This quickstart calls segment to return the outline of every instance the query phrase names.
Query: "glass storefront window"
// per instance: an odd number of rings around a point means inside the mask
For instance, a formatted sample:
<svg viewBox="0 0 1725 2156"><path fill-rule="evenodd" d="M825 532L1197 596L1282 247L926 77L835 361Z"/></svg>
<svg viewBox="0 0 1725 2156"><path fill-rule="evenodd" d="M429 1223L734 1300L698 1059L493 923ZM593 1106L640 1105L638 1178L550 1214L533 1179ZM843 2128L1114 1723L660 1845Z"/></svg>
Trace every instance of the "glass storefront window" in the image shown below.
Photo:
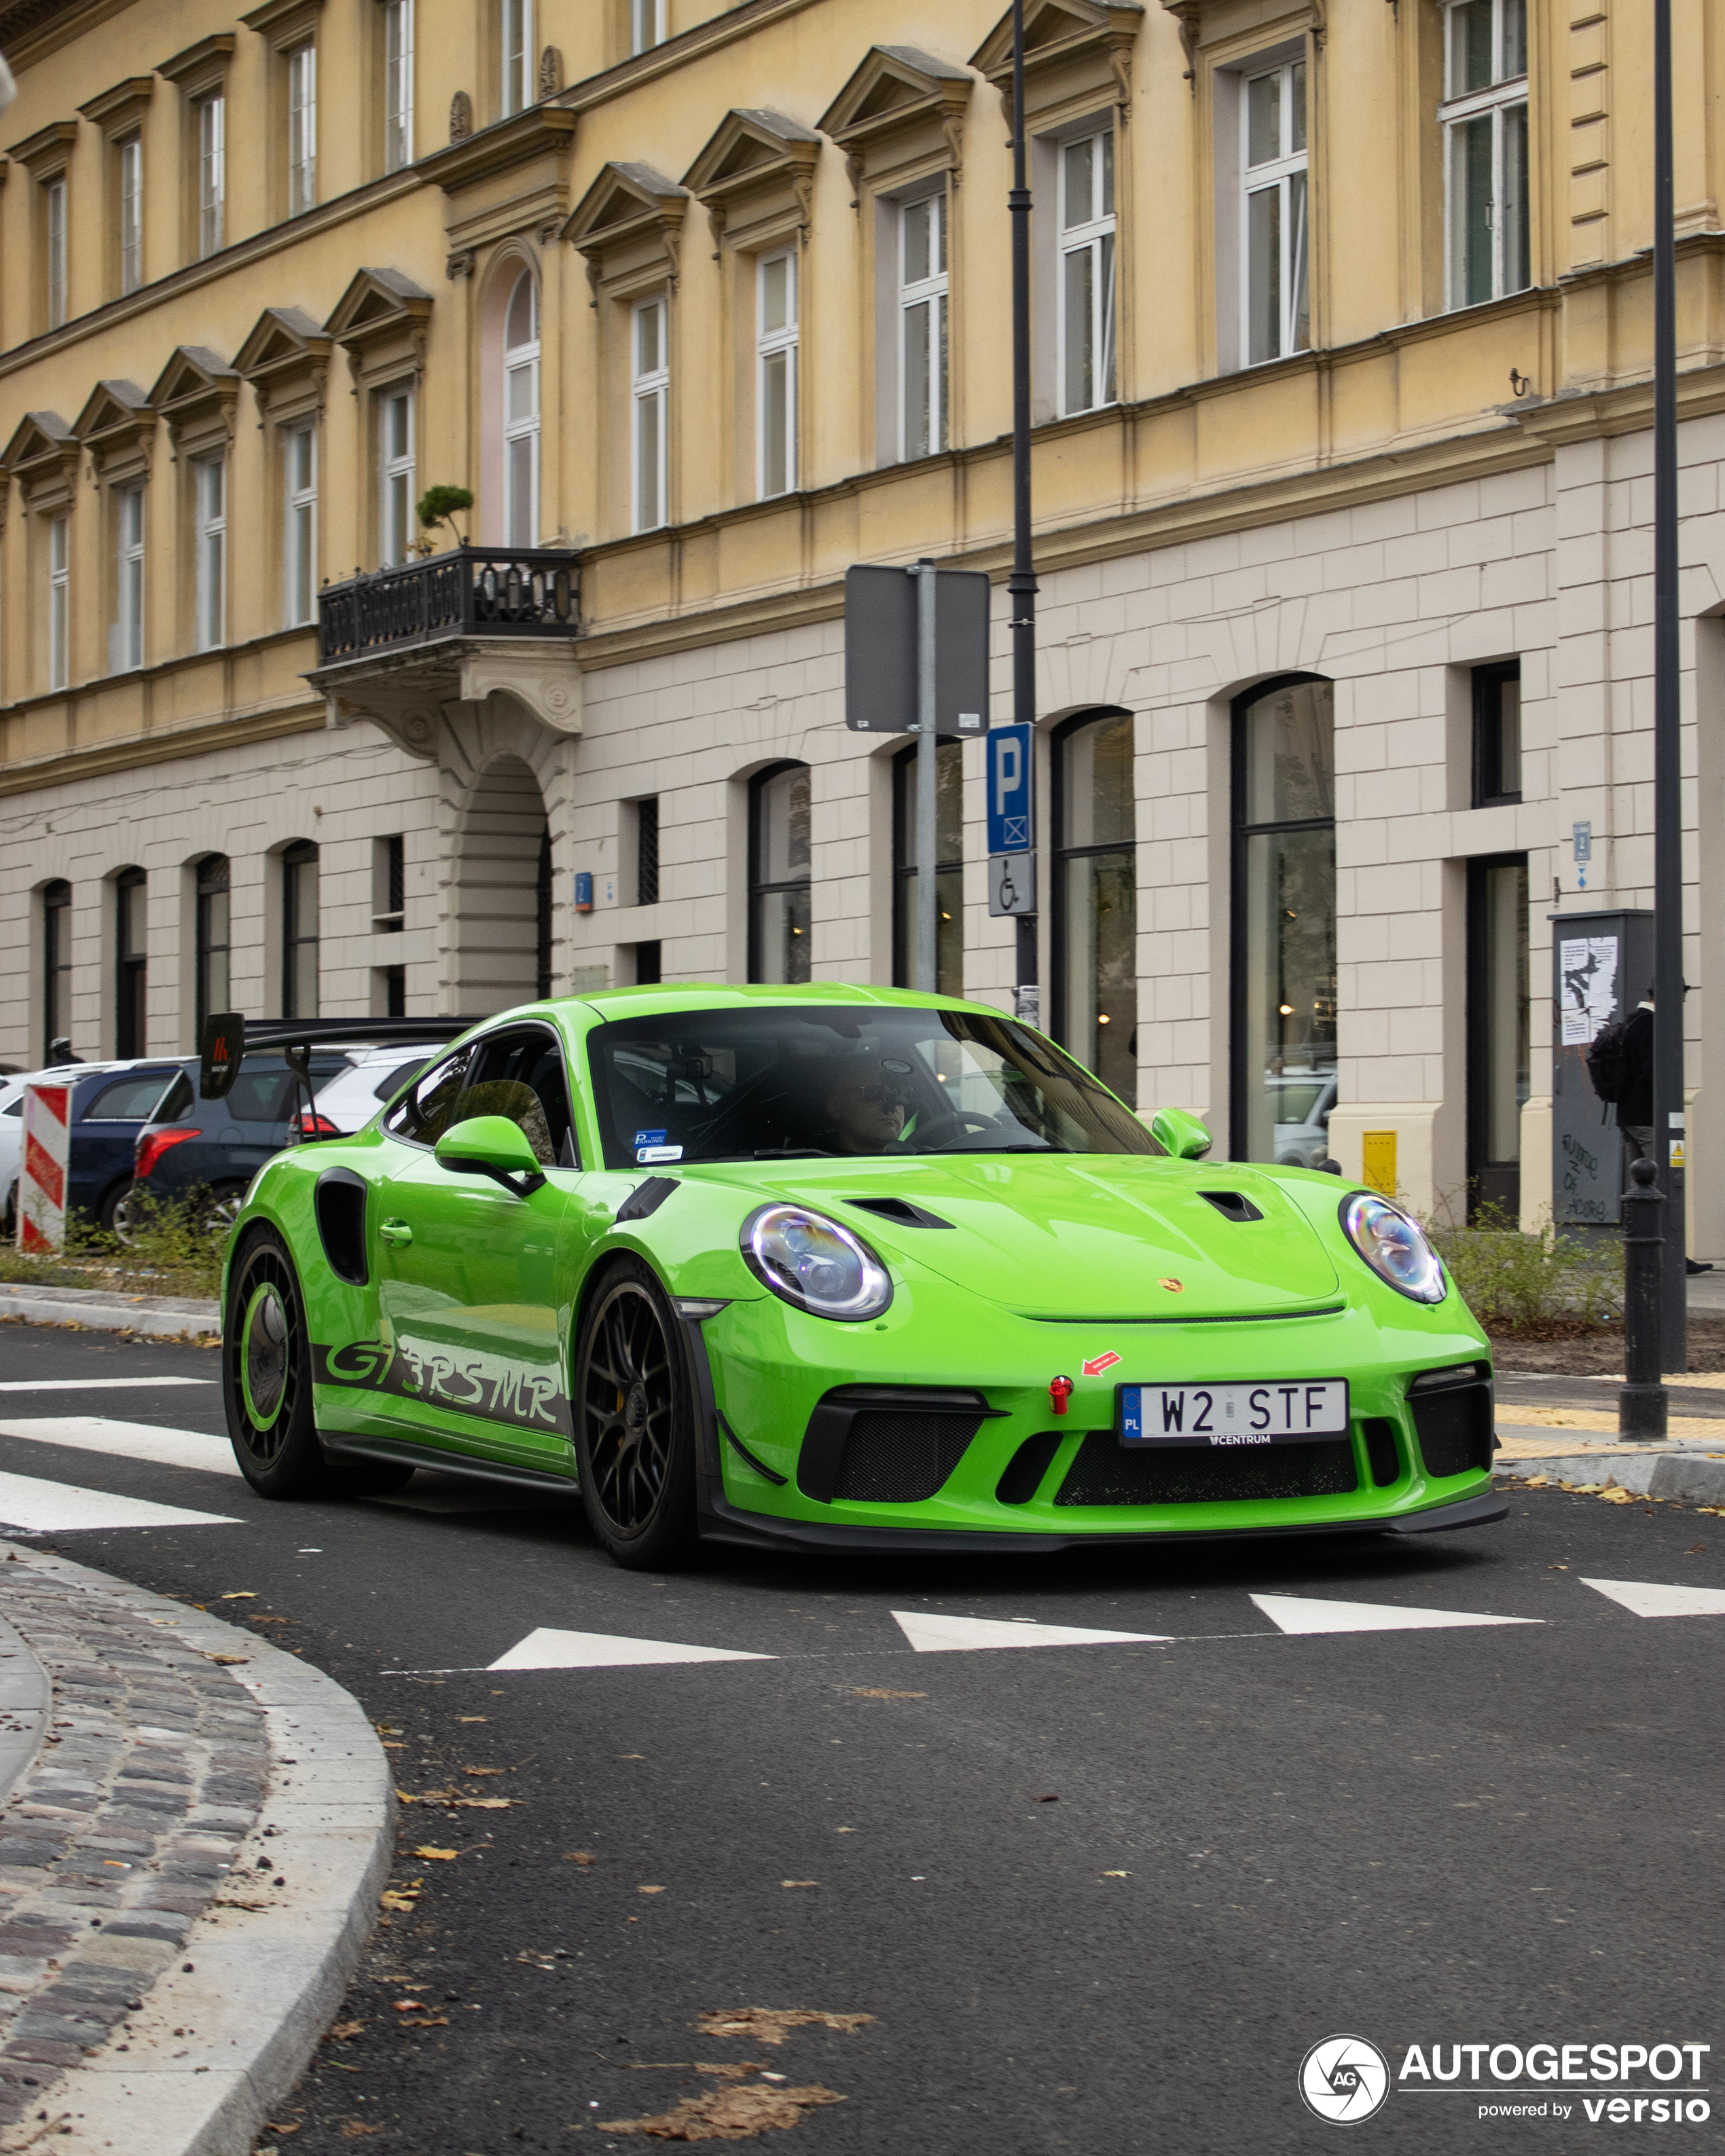
<svg viewBox="0 0 1725 2156"><path fill-rule="evenodd" d="M940 741L937 747L937 990L957 997L963 993L963 745L957 738ZM919 865L917 854L918 748L914 743L894 757L894 982L900 987L916 987L916 915Z"/></svg>
<svg viewBox="0 0 1725 2156"><path fill-rule="evenodd" d="M750 980L773 984L805 983L810 978L811 773L807 764L783 765L760 774L752 783Z"/></svg>
<svg viewBox="0 0 1725 2156"><path fill-rule="evenodd" d="M1235 711L1234 1157L1315 1167L1328 1156L1327 1126L1337 1094L1337 990L1332 688L1328 681L1309 678L1268 685L1238 701Z"/></svg>
<svg viewBox="0 0 1725 2156"><path fill-rule="evenodd" d="M1129 1106L1137 1101L1137 1027L1136 815L1133 778L1134 720L1125 713L1072 722L1056 737L1055 925L1058 1036L1071 1053Z"/></svg>

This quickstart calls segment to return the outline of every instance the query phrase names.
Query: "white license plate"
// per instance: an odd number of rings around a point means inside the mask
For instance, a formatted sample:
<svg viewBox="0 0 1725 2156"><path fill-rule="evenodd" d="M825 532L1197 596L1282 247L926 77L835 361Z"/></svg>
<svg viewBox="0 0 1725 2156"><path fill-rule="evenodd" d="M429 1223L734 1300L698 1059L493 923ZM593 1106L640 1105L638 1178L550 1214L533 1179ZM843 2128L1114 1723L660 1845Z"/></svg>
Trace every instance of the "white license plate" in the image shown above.
<svg viewBox="0 0 1725 2156"><path fill-rule="evenodd" d="M1299 1441L1346 1433L1349 1419L1348 1386L1345 1379L1176 1385L1124 1384L1117 1387L1118 1436L1127 1446L1175 1444L1244 1447Z"/></svg>

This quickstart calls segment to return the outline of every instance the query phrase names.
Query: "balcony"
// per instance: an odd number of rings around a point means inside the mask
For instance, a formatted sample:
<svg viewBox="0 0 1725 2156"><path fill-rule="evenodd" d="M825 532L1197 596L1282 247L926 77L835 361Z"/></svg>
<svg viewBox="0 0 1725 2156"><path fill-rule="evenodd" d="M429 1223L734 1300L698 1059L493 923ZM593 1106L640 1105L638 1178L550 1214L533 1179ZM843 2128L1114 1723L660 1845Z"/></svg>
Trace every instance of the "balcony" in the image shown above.
<svg viewBox="0 0 1725 2156"><path fill-rule="evenodd" d="M511 695L543 724L561 733L579 732L579 680L572 644L579 633L578 557L561 549L495 549L465 545L452 552L355 577L321 590L319 609L319 665L305 677L325 696L331 726L343 726L362 716L381 726L411 755L432 757L437 712L452 701L477 704L495 690Z"/></svg>

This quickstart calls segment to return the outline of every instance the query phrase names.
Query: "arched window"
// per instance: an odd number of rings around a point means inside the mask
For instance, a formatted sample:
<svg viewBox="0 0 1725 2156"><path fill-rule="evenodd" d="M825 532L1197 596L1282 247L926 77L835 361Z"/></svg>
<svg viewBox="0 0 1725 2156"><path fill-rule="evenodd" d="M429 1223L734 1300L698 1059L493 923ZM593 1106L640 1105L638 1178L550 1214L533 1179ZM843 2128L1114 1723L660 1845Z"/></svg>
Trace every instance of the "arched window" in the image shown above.
<svg viewBox="0 0 1725 2156"><path fill-rule="evenodd" d="M198 1039L201 1045L205 1022L211 1014L230 1009L230 865L226 857L213 854L198 861L196 871L195 976L195 1013Z"/></svg>
<svg viewBox="0 0 1725 2156"><path fill-rule="evenodd" d="M1333 711L1332 683L1312 676L1291 676L1268 682L1237 700L1234 709L1233 1043L1232 1158L1316 1166L1327 1156L1327 1124L1337 1090L1337 983Z"/></svg>
<svg viewBox="0 0 1725 2156"><path fill-rule="evenodd" d="M937 992L956 996L963 993L962 743L957 737L940 740L937 747ZM894 816L894 983L900 987L916 987L919 864L917 850L918 749L915 743L896 753L893 761Z"/></svg>
<svg viewBox="0 0 1725 2156"><path fill-rule="evenodd" d="M504 443L506 544L514 547L531 547L538 536L538 480L540 420L540 314L537 282L531 271L524 271L516 283L506 316L503 358Z"/></svg>
<svg viewBox="0 0 1725 2156"><path fill-rule="evenodd" d="M115 876L115 974L116 1011L115 1054L121 1059L140 1057L146 1054L146 875L141 868L128 867Z"/></svg>
<svg viewBox="0 0 1725 2156"><path fill-rule="evenodd" d="M806 764L786 762L762 772L751 785L749 979L768 983L803 983L810 979L810 770Z"/></svg>
<svg viewBox="0 0 1725 2156"><path fill-rule="evenodd" d="M70 884L64 880L49 882L42 891L43 1034L44 1065L54 1063L54 1043L70 1038L72 889Z"/></svg>
<svg viewBox="0 0 1725 2156"><path fill-rule="evenodd" d="M1054 942L1056 1036L1123 1101L1137 1105L1136 820L1133 783L1134 721L1129 713L1080 716L1065 724L1055 734L1054 766Z"/></svg>
<svg viewBox="0 0 1725 2156"><path fill-rule="evenodd" d="M319 849L314 843L302 841L288 847L281 855L283 950L282 954L283 1016L293 1018L313 1018L320 1014L319 937L320 933Z"/></svg>

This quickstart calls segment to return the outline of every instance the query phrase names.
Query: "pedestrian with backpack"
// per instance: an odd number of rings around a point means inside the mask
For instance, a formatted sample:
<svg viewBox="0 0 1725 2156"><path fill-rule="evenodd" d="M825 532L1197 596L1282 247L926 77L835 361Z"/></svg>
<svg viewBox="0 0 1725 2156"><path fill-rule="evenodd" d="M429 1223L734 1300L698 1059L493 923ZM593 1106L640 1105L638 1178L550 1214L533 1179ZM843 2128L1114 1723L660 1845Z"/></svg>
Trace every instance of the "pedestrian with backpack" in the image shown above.
<svg viewBox="0 0 1725 2156"><path fill-rule="evenodd" d="M1627 1147L1629 1160L1644 1158L1655 1160L1653 1088L1655 990L1651 984L1645 997L1626 1019L1614 1019L1602 1028L1587 1050L1587 1068L1594 1089L1603 1101L1616 1104L1618 1125ZM1686 1270L1692 1275L1712 1270L1710 1265L1686 1258Z"/></svg>

